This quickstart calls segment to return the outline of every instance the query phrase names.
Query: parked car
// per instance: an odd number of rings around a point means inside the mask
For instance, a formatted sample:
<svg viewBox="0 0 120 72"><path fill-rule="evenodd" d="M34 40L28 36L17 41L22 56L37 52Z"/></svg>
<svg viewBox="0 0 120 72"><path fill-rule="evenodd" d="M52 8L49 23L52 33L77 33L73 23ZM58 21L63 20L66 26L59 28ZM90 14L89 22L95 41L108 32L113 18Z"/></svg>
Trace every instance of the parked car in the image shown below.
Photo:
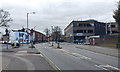
<svg viewBox="0 0 120 72"><path fill-rule="evenodd" d="M12 47L17 48L19 48L20 45L18 41L14 41L11 43Z"/></svg>

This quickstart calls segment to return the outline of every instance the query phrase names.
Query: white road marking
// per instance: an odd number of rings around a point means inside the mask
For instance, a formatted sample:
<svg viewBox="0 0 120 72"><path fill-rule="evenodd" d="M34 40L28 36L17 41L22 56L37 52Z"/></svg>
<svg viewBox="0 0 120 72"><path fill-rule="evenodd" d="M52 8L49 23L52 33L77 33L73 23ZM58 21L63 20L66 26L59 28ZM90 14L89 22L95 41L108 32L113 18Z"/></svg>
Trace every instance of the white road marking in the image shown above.
<svg viewBox="0 0 120 72"><path fill-rule="evenodd" d="M109 70L105 68L98 65L95 65L95 66L104 70Z"/></svg>
<svg viewBox="0 0 120 72"><path fill-rule="evenodd" d="M27 53L27 51L19 51L16 53Z"/></svg>
<svg viewBox="0 0 120 72"><path fill-rule="evenodd" d="M17 53L13 55L23 56L26 55L32 55L44 57L43 56L42 54L25 54Z"/></svg>
<svg viewBox="0 0 120 72"><path fill-rule="evenodd" d="M111 68L113 70L120 70L119 68L109 65L94 65L105 70L109 70L106 68Z"/></svg>
<svg viewBox="0 0 120 72"><path fill-rule="evenodd" d="M88 57L77 53L72 53L72 54L77 56L83 59L91 60L92 59Z"/></svg>
<svg viewBox="0 0 120 72"><path fill-rule="evenodd" d="M77 53L73 53L69 51L64 49L60 49L60 50L65 52L69 54L71 54L75 56L79 57L83 59L91 60L92 59L88 57Z"/></svg>

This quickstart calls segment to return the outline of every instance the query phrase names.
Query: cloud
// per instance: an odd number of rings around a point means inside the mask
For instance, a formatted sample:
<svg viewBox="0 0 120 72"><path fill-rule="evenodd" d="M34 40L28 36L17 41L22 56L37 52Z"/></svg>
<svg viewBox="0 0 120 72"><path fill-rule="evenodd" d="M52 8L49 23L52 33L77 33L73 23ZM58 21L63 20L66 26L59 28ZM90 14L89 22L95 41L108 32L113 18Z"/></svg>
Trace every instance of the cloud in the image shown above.
<svg viewBox="0 0 120 72"><path fill-rule="evenodd" d="M36 30L42 31L43 32L45 28L51 28L51 26L59 26L63 29L73 20L85 20L91 18L98 19L96 20L104 22L109 21L114 21L113 17L112 19L113 10L116 9L116 2L118 2L118 0L108 0L110 1L102 0L1 0L0 3L0 8L2 8L10 12L12 19L13 17L13 22L9 23L11 24L11 28L22 28L22 26L26 27L27 26L26 17L27 19L26 13L35 11L37 13L34 15L30 14L29 17L29 28L34 28L32 27L36 26Z"/></svg>

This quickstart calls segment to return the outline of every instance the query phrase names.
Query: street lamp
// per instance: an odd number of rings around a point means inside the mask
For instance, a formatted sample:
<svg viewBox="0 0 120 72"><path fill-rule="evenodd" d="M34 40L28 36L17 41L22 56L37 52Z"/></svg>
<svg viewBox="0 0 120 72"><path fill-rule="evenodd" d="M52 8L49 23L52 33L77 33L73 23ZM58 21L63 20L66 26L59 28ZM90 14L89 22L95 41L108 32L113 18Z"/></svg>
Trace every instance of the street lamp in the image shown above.
<svg viewBox="0 0 120 72"><path fill-rule="evenodd" d="M27 13L27 34L28 32L28 15L31 14L35 14L35 12L31 12L33 13ZM27 43L28 43L28 42L27 41Z"/></svg>

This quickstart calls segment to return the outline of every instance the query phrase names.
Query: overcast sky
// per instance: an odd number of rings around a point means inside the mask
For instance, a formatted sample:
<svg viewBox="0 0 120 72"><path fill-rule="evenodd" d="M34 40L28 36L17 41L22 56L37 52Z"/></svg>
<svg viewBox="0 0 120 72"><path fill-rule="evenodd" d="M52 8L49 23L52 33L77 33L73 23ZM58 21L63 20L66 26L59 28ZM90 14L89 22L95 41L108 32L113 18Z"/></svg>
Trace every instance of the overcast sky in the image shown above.
<svg viewBox="0 0 120 72"><path fill-rule="evenodd" d="M51 29L51 26L59 26L63 29L73 20L80 20L95 19L101 22L107 22L114 21L113 17L112 19L113 11L114 9L115 11L117 4L117 2L120 0L0 0L0 8L1 8L7 11L11 14L11 18L13 18L13 21L8 24L10 24L10 28L15 29L19 29L23 27L27 27L26 18L27 20L27 13L36 12L36 14L29 14L29 28L34 28L35 26L35 29L41 32L44 32L44 29L47 28Z"/></svg>

